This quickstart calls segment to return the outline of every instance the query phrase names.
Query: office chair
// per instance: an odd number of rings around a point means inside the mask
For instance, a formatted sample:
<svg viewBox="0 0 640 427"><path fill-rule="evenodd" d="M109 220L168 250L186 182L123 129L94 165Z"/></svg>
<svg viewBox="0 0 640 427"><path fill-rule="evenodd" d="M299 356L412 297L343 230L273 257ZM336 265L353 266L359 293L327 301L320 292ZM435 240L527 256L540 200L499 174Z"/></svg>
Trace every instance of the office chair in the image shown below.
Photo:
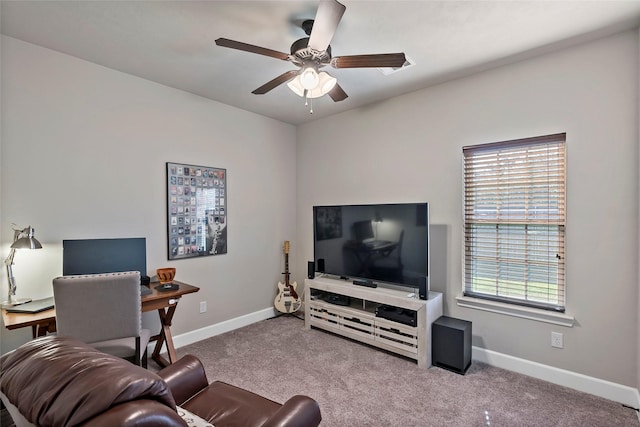
<svg viewBox="0 0 640 427"><path fill-rule="evenodd" d="M372 262L371 271L381 278L385 278L392 281L398 280L402 280L404 267L403 262L402 255L404 235L404 229L399 233L399 237L395 248L379 257L375 258Z"/></svg>
<svg viewBox="0 0 640 427"><path fill-rule="evenodd" d="M120 272L99 274L56 277L53 281L54 298L56 313L57 334L74 337L106 353L127 359L140 366L147 368L147 348L150 338L150 330L142 329L141 318L140 272Z"/></svg>

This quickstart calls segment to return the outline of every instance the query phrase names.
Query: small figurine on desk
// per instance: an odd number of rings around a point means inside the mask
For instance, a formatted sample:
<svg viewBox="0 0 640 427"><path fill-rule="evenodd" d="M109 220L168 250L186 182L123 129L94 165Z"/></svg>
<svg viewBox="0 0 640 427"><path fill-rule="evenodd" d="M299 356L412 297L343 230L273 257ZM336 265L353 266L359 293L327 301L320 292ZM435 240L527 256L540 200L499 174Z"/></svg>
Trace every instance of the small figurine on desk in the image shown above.
<svg viewBox="0 0 640 427"><path fill-rule="evenodd" d="M179 289L179 285L172 283L175 276L176 270L175 268L158 268L157 271L157 275L160 285L155 287L156 290L161 291L166 291L175 290Z"/></svg>

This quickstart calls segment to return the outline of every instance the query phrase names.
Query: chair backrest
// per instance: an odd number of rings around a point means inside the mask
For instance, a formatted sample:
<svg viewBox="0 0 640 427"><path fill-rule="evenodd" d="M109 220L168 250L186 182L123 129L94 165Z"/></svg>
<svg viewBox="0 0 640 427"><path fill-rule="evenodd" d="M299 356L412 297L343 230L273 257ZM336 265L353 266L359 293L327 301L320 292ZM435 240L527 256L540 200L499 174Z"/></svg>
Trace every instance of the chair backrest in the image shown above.
<svg viewBox="0 0 640 427"><path fill-rule="evenodd" d="M141 317L140 272L120 272L114 273L58 277L53 280L53 284L57 331L59 335L67 335L88 343L122 338L139 336L141 331Z"/></svg>
<svg viewBox="0 0 640 427"><path fill-rule="evenodd" d="M399 262L401 262L402 256L402 251L404 236L405 230L404 232L404 228L400 233L398 241L397 252L397 256L399 260Z"/></svg>

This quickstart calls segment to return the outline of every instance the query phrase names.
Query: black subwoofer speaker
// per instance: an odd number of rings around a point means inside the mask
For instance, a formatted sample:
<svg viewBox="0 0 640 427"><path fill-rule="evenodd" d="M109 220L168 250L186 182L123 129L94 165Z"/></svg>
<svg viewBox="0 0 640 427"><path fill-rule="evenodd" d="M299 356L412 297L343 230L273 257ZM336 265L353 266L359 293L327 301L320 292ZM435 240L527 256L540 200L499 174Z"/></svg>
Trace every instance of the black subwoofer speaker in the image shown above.
<svg viewBox="0 0 640 427"><path fill-rule="evenodd" d="M315 276L315 263L312 261L308 261L308 277L309 279L313 279Z"/></svg>
<svg viewBox="0 0 640 427"><path fill-rule="evenodd" d="M471 364L471 351L472 323L468 321L445 316L441 316L432 325L432 364L455 372L464 375Z"/></svg>

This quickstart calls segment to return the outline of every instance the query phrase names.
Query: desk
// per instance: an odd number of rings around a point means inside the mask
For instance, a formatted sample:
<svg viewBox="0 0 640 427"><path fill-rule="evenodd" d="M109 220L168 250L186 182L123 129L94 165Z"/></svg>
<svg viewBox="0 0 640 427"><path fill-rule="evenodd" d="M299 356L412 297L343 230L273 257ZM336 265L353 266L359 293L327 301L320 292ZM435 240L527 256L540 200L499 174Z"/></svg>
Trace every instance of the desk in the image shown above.
<svg viewBox="0 0 640 427"><path fill-rule="evenodd" d="M371 268L375 259L378 258L386 258L393 252L395 248L399 246L399 242L393 242L387 241L375 240L368 242L361 242L349 241L345 243L344 248L350 251L354 254L359 265L358 270L355 275L363 275L366 277L371 274Z"/></svg>
<svg viewBox="0 0 640 427"><path fill-rule="evenodd" d="M179 289L171 291L159 291L154 288L159 283L150 283L151 294L141 296L141 306L142 312L157 310L159 315L161 326L159 334L152 336L150 342L156 342L151 358L162 367L168 366L177 360L177 356L172 337L170 327L178 302L183 295L198 292L200 288L178 281L172 282L179 285ZM33 314L17 313L8 313L3 308L2 315L4 324L7 329L12 330L31 326L33 338L45 335L56 331L55 318L56 314L55 308ZM167 360L159 354L165 343L169 359Z"/></svg>

